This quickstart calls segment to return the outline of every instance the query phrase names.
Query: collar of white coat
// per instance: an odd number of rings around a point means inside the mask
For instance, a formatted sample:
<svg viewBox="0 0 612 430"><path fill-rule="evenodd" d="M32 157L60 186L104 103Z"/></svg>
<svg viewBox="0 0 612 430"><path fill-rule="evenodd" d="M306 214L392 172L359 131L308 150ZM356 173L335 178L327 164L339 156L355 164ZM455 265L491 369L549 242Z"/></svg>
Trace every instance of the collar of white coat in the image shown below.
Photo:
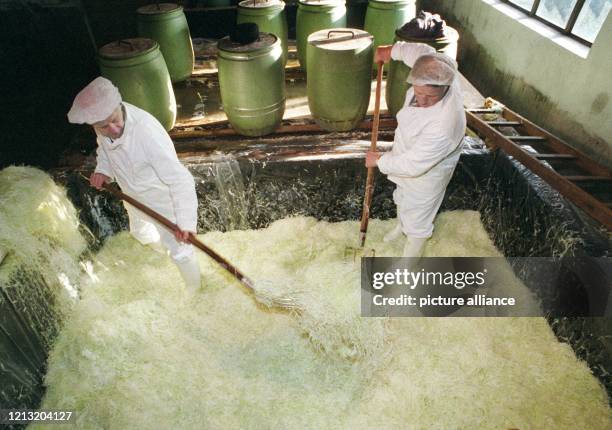
<svg viewBox="0 0 612 430"><path fill-rule="evenodd" d="M115 149L119 147L129 140L127 137L129 133L133 126L134 121L133 116L130 111L132 106L125 102L122 102L122 108L125 116L124 121L124 129L121 137L117 139L112 139L108 137L103 138L106 144L111 150Z"/></svg>

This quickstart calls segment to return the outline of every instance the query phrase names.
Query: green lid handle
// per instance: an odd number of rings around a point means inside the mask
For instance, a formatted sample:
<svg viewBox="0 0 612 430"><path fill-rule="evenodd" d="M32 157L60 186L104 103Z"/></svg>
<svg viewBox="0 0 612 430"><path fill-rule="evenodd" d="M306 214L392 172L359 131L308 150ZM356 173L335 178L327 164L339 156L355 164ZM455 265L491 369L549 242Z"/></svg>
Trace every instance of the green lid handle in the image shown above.
<svg viewBox="0 0 612 430"><path fill-rule="evenodd" d="M331 34L334 33L350 33L352 36L353 39L355 36L355 32L351 30L330 30L328 33L327 38L329 39Z"/></svg>
<svg viewBox="0 0 612 430"><path fill-rule="evenodd" d="M133 43L129 41L121 39L117 41L117 46L120 46L122 44L127 44L133 52L134 48L135 50Z"/></svg>

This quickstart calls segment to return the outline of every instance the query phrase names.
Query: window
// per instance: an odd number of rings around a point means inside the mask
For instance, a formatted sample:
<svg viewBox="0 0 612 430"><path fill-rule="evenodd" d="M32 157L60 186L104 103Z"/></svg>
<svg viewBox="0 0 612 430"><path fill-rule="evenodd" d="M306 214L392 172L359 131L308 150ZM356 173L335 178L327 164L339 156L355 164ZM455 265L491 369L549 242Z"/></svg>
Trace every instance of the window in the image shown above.
<svg viewBox="0 0 612 430"><path fill-rule="evenodd" d="M578 0L541 0L536 11L537 16L538 16L560 28L566 28L573 10Z"/></svg>
<svg viewBox="0 0 612 430"><path fill-rule="evenodd" d="M523 11L532 17L549 25L564 34L580 41L589 46L593 43L607 16L612 6L612 0L502 0Z"/></svg>
<svg viewBox="0 0 612 430"><path fill-rule="evenodd" d="M592 43L595 39L607 16L612 6L612 0L587 0L580 12L572 31L575 35Z"/></svg>
<svg viewBox="0 0 612 430"><path fill-rule="evenodd" d="M531 11L533 4L535 0L515 0L511 2L515 4L518 6L522 9L526 10L527 11Z"/></svg>

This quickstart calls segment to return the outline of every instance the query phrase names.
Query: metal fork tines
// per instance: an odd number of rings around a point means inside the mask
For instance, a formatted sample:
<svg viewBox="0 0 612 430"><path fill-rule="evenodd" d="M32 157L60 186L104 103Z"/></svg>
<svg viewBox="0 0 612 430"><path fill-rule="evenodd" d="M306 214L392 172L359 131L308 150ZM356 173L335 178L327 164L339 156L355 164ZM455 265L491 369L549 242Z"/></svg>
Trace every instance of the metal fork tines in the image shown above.
<svg viewBox="0 0 612 430"><path fill-rule="evenodd" d="M300 307L298 303L294 298L288 297L285 297L281 298L276 298L272 299L274 306L290 309L299 309Z"/></svg>

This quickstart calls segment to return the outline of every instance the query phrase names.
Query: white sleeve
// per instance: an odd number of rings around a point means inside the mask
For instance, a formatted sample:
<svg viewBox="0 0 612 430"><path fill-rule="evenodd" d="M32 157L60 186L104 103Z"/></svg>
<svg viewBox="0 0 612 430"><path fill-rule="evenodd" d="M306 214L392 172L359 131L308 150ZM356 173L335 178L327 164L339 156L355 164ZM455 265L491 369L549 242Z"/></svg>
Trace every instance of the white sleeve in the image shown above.
<svg viewBox="0 0 612 430"><path fill-rule="evenodd" d="M424 132L419 136L416 149L399 155L395 155L391 152L383 154L378 161L378 167L381 172L385 174L398 177L413 178L421 176L426 173L435 166L457 147L448 137L445 137L439 133L430 133Z"/></svg>
<svg viewBox="0 0 612 430"><path fill-rule="evenodd" d="M97 143L96 158L97 164L95 169L95 173L101 173L111 178L115 178L112 172L112 169L105 150L101 146L100 142Z"/></svg>
<svg viewBox="0 0 612 430"><path fill-rule="evenodd" d="M413 43L398 41L393 46L391 52L391 59L398 61L403 61L408 67L412 67L418 58L423 55L435 53L436 51L434 48L426 44L420 43Z"/></svg>
<svg viewBox="0 0 612 430"><path fill-rule="evenodd" d="M187 168L179 162L173 143L165 131L154 129L146 129L142 142L148 160L161 181L169 187L178 227L182 230L197 232L197 210L198 206L194 180Z"/></svg>

